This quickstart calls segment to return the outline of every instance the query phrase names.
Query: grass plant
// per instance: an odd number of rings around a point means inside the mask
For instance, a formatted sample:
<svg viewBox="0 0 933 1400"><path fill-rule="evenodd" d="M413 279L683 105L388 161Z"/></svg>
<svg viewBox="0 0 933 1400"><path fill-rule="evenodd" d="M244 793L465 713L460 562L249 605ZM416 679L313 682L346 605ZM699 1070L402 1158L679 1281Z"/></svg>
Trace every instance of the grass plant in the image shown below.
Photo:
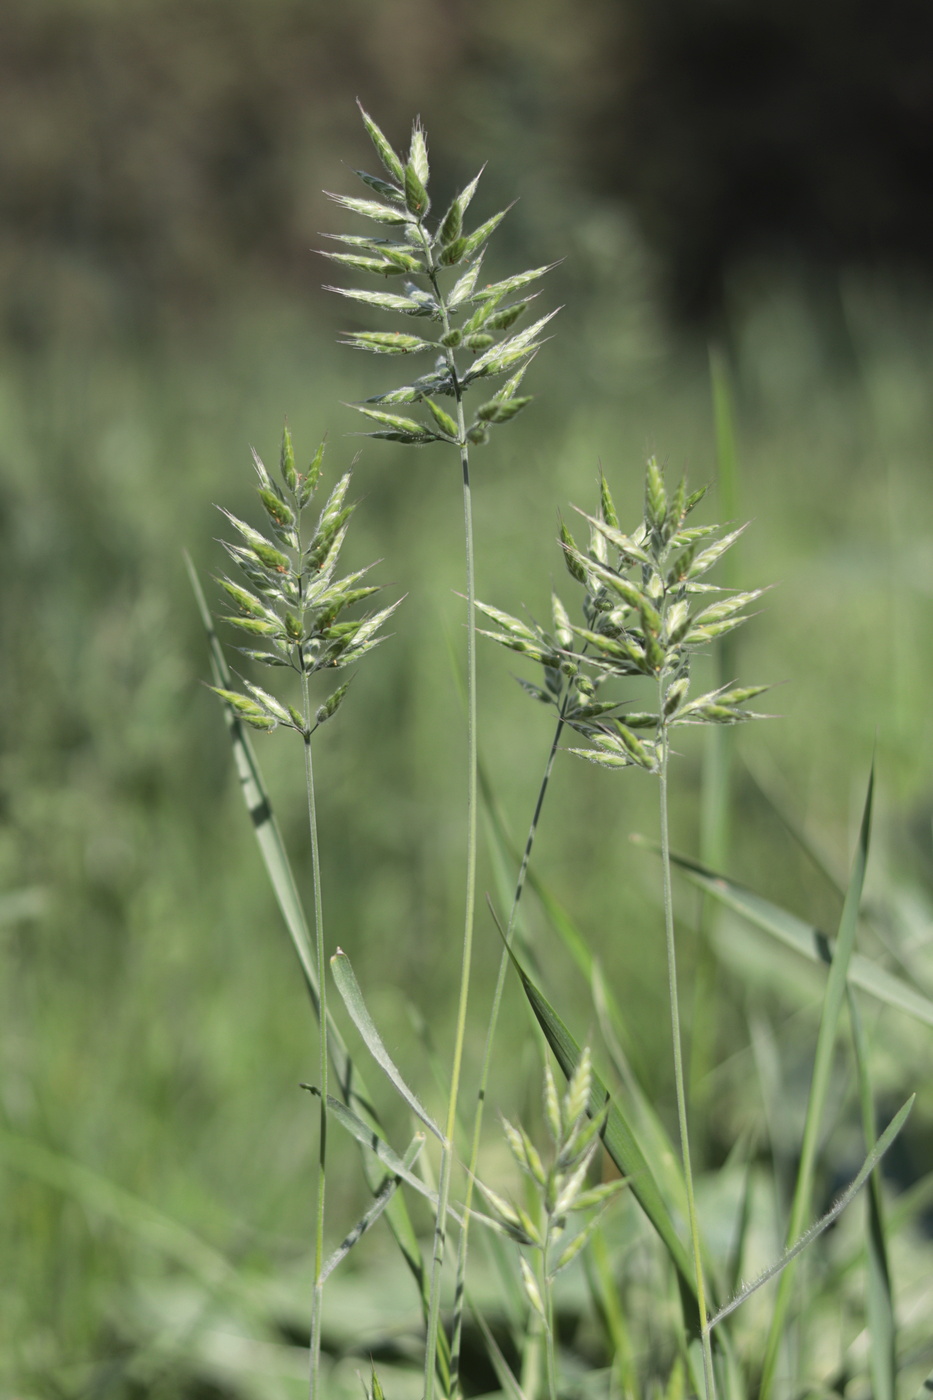
<svg viewBox="0 0 933 1400"><path fill-rule="evenodd" d="M278 483L256 453L253 457L259 480L257 492L266 516L268 536L224 510L243 542L224 545L248 587L224 576L218 580L235 611L225 619L255 644L240 649L253 664L292 671L299 682L299 707L246 679L243 691L212 685L237 721L265 733L281 727L297 734L303 742L305 780L313 885L315 963L312 983L320 1028L319 1077L320 1113L314 1242L314 1296L311 1325L311 1394L318 1394L324 1273L324 1234L329 1070L323 898L312 748L313 735L337 712L349 687L347 681L313 704L311 682L319 672L331 673L358 662L381 641L377 634L399 604L352 621L341 618L346 609L372 597L379 587L362 583L368 568L337 577L340 554L354 507L346 503L351 473L345 473L330 493L310 536L303 529L304 513L314 499L321 480L324 446L322 442L305 473L297 471L290 431L284 427Z"/></svg>
<svg viewBox="0 0 933 1400"><path fill-rule="evenodd" d="M747 707L766 687L739 685L723 670L713 688L694 687L698 656L735 632L762 593L712 583L709 576L742 534L742 527L687 523L706 492L670 487L654 457L645 470L642 520L625 533L604 474L585 550L562 521L559 542L570 578L584 591L579 623L554 590L548 628L476 599L470 452L531 402L518 392L554 311L515 331L530 305L524 291L550 269L546 265L481 285L483 254L506 210L465 231L479 175L432 220L427 141L417 121L404 160L363 109L362 120L385 173L357 172L375 198L333 197L340 207L378 226L378 233L333 235L349 250L324 254L342 269L399 281L402 291L332 288L358 307L403 315L420 331L348 330L344 343L386 357L431 356L431 368L355 406L374 425L368 437L456 453L461 475L465 549L467 766L465 903L452 1057L440 1123L390 1053L347 954L328 956L312 751L319 731L345 699L346 683L312 701L314 678L362 659L398 603L347 622L341 614L375 594L362 569L336 576L350 515L348 472L332 490L310 535L301 520L319 486L324 447L300 474L286 428L278 482L256 457L266 534L226 511L241 540L225 547L246 580L219 579L250 662L294 672L298 704L246 680L233 684L215 638L215 690L227 707L243 787L321 1028L316 1094L320 1106L310 1342L312 1400L327 1393L321 1367L324 1284L384 1213L416 1283L424 1322L423 1397L462 1395L462 1333L471 1302L470 1223L483 1228L521 1290L525 1315L511 1328L512 1364L479 1308L480 1332L502 1392L517 1400L590 1393L644 1397L689 1392L710 1400L772 1400L805 1386L789 1339L806 1321L792 1306L798 1262L870 1180L870 1216L865 1242L869 1287L869 1375L877 1396L897 1394L898 1340L879 1163L907 1119L910 1097L876 1139L871 1059L855 999L855 985L929 1022L933 1008L921 990L854 953L871 829L872 779L836 943L832 947L785 911L670 850L669 775L673 733L705 725L721 731L756 717ZM739 1283L751 1231L751 1195L738 1212L730 1263L709 1239L691 1140L673 881L679 867L709 898L732 906L764 930L828 964L802 1140L787 1220L776 1226L785 1243L746 1286ZM646 774L658 779L660 889L679 1153L626 1056L624 999L607 987L583 937L534 877L545 909L590 978L610 1076L528 971L531 944L516 948L518 914L555 761L568 730L586 742L570 751L602 769ZM485 634L541 670L540 683L521 678L531 697L556 711L556 721L506 920L491 919L489 934L504 941L471 1124L465 1133L461 1112L476 916L480 771L476 641L478 612L492 625ZM524 1201L482 1171L484 1112L493 1078L497 1021L509 968L513 968L544 1045L544 1119L553 1150L548 1164L525 1126L501 1119L511 1157L532 1193ZM312 953L293 878L243 728L292 730L303 740L314 910ZM866 1157L835 1204L814 1221L816 1176L843 1011L848 1001ZM611 1360L606 1374L572 1380L561 1363L558 1275L586 1255ZM615 1198L662 1270L652 1306L666 1329L665 1364L639 1347L622 1263L614 1264L601 1211ZM328 1125L335 1123L357 1141L373 1201L329 1258L324 1258ZM416 1126L406 1150L393 1148L328 1009L327 962L351 1022ZM721 748L712 756L717 838L703 853L725 854L729 757ZM777 1278L768 1328L749 1336L733 1323L749 1299ZM401 1201L406 1189L428 1203L434 1216L429 1268ZM733 462L721 369L713 374L721 444ZM445 1317L447 1234L459 1230L453 1302ZM465 396L495 380L505 381L468 416ZM384 1385L373 1365L365 1392L381 1400ZM560 1095L547 1054L551 1053L568 1081ZM579 1212L590 1217L567 1241L568 1220ZM437 1179L425 1144L438 1147ZM676 1280L678 1306L670 1307L670 1280ZM595 1181L597 1164L616 1175Z"/></svg>
<svg viewBox="0 0 933 1400"><path fill-rule="evenodd" d="M404 295L336 287L331 289L369 307L430 321L437 330L433 338L398 332L364 331L347 334L346 343L373 353L406 356L427 352L436 356L432 371L405 385L374 396L360 411L380 426L368 436L415 445L440 442L457 449L461 468L466 571L467 692L467 840L464 923L455 1038L441 1164L432 1265L431 1302L425 1363L425 1397L430 1400L434 1391L436 1342L454 1147L469 998L475 914L477 849L477 691L475 645L475 577L470 447L488 442L491 428L514 418L530 400L517 392L553 311L519 332L508 334L529 306L526 300L508 300L550 269L535 268L481 288L478 284L486 243L508 211L499 212L467 234L463 221L478 185L479 175L453 199L442 218L430 229L429 165L426 138L420 122L415 122L407 159L403 162L379 128L361 107L364 124L388 178L357 172L379 200L332 196L339 205L402 237L334 235L356 251L324 255L343 267L383 277L404 277ZM494 396L479 406L468 428L463 400L470 389L510 372L510 377ZM430 419L414 419L385 407L413 403L425 404ZM448 286L444 281L446 270L466 267ZM439 396L453 399L454 416L436 400ZM458 353L472 357L465 368L458 361Z"/></svg>

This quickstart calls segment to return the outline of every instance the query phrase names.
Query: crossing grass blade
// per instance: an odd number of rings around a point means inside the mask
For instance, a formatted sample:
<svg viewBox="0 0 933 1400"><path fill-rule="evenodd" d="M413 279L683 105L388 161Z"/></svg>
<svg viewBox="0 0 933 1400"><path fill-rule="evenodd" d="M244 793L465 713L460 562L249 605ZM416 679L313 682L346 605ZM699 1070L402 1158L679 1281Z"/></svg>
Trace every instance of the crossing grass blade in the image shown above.
<svg viewBox="0 0 933 1400"><path fill-rule="evenodd" d="M471 1311L483 1338L491 1364L496 1374L502 1393L510 1400L529 1400L514 1375L481 1310L474 1307Z"/></svg>
<svg viewBox="0 0 933 1400"><path fill-rule="evenodd" d="M436 1205L436 1195L411 1169L384 1138L375 1132L339 1100L328 1094L327 1111L364 1149L373 1154L383 1168L389 1173L410 1185L432 1203ZM320 1092L316 1086L302 1085L313 1094L318 1097Z"/></svg>
<svg viewBox="0 0 933 1400"><path fill-rule="evenodd" d="M402 1179L400 1174L387 1177L375 1196L373 1202L361 1218L323 1265L320 1278L321 1285L350 1252L355 1245L383 1214ZM402 1163L406 1171L410 1172L424 1144L424 1134L417 1134L405 1154Z"/></svg>
<svg viewBox="0 0 933 1400"><path fill-rule="evenodd" d="M838 1022L846 990L849 965L853 952L870 841L874 770L872 766L867 789L858 844L825 990L802 1140L800 1160L787 1233L788 1244L792 1245L803 1230L812 1206L813 1185L819 1137L829 1091ZM790 1307L795 1268L789 1257L783 1267L774 1304L762 1370L760 1400L767 1400L774 1384L779 1352Z"/></svg>

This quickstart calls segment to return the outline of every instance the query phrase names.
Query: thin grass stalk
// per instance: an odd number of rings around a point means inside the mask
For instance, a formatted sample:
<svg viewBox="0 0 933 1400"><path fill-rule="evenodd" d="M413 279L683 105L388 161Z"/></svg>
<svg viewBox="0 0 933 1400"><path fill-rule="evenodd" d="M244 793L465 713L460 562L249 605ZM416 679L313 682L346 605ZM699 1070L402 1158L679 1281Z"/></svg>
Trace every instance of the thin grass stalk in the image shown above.
<svg viewBox="0 0 933 1400"><path fill-rule="evenodd" d="M451 1350L451 1390L455 1393L459 1377L459 1361L462 1337L462 1323L472 1195L479 1154L482 1125L491 1067L494 1042L508 968L510 964L509 953L537 830L564 724L564 715L569 698L569 691L563 702L543 774L521 861L506 927L503 947L486 1036L480 1083L478 1091L464 1200L463 1223L459 1239L455 1314Z"/></svg>
<svg viewBox="0 0 933 1400"><path fill-rule="evenodd" d="M316 1400L319 1394L321 1337L323 1302L324 1235L329 1078L327 983L324 938L323 902L319 837L317 820L311 732L315 729L310 690L310 679L303 651L299 648L304 733L303 738L305 779L312 866L315 954L319 1008L319 1060L320 1104L314 1235L314 1276L310 1337L310 1365L309 1388L310 1400ZM304 625L304 597L302 585L299 584L299 620ZM302 543L299 524L297 556L302 559Z"/></svg>
<svg viewBox="0 0 933 1400"><path fill-rule="evenodd" d="M713 869L724 870L730 842L730 797L733 748L733 734L730 726L713 726L708 734L707 759L704 775L701 845L702 860ZM721 519L734 522L739 516L738 464L735 434L735 418L728 372L722 351L710 349L710 367L716 446L717 485ZM718 641L716 648L718 683L724 685L730 683L735 673L736 633L730 632ZM733 547L724 557L720 565L722 584L728 590L738 590L738 551Z"/></svg>
<svg viewBox="0 0 933 1400"><path fill-rule="evenodd" d="M435 363L435 373L357 406L366 417L382 426L372 436L410 443L445 441L459 448L462 478L467 586L467 682L468 746L466 886L460 981L446 1130L442 1142L426 1340L424 1400L433 1400L436 1356L447 1349L446 1333L438 1334L441 1281L469 993L475 917L478 767L476 722L475 583L469 444L487 442L490 425L509 421L531 401L515 392L539 345L534 338L555 312L514 335L499 339L528 306L527 300L500 307L503 297L543 275L548 268L533 269L476 292L483 245L508 211L504 209L466 236L462 219L476 188L479 175L455 197L433 235L427 228L429 164L425 133L419 119L414 123L408 159L403 161L361 105L362 119L389 181L357 171L364 184L382 197L376 201L333 196L339 204L381 225L405 230L402 244L385 238L348 240L352 247L372 255L326 253L327 258L368 273L412 272L428 279L430 295L405 282L406 297L335 287L334 291L376 307L441 320L444 331L439 341L395 333L367 332L350 335L346 343L369 351L406 354L434 347L443 358ZM476 421L467 429L462 396L475 380L497 376L509 369L515 371L497 396L479 408ZM427 402L433 425L366 405ZM465 260L474 266L462 275L448 297L441 290L439 272ZM453 350L463 342L465 350L485 351L461 377ZM473 307L466 336L451 324L452 310ZM431 391L454 397L456 418L432 400Z"/></svg>
<svg viewBox="0 0 933 1400"><path fill-rule="evenodd" d="M328 1061L326 1026L327 1018L322 889L311 741L310 732L304 740L305 774L313 876L316 959L320 1000L319 1077L321 1087L315 1218L314 1255L314 1288L312 1308L310 1346L310 1400L315 1400L319 1393L319 1380L323 1294L324 1234L327 1127ZM307 671L302 671L303 706L306 728L311 729L311 706Z"/></svg>
<svg viewBox="0 0 933 1400"><path fill-rule="evenodd" d="M545 1314L545 1345L546 1367L549 1400L557 1400L557 1365L555 1335L555 1313L553 1293L553 1279L550 1271L552 1242L551 1235L552 1222L549 1216L542 1258L541 1278L543 1299Z"/></svg>
<svg viewBox="0 0 933 1400"><path fill-rule="evenodd" d="M706 734L702 771L700 823L700 852L702 863L717 871L726 870L731 842L731 819L735 736L731 726L713 725ZM702 1095L714 1058L716 1027L710 1017L717 960L710 938L713 907L708 895L702 894L697 919L699 935L694 984L690 1073L691 1101L702 1110ZM716 480L721 519L732 522L739 517L738 466L733 403L726 360L720 348L709 348L710 375L716 449ZM736 674L736 635L730 632L718 640L714 652L717 685L726 687ZM738 591L738 557L735 548L727 553L720 565L723 587Z"/></svg>
<svg viewBox="0 0 933 1400"><path fill-rule="evenodd" d="M708 732L704 764L701 813L701 860L712 869L725 870L731 835L730 804L734 736L730 726L712 726ZM738 469L733 407L727 368L721 351L710 348L710 371L716 445L716 475L721 519L733 522L738 516ZM717 684L724 686L730 683L735 673L736 635L731 632L719 639L715 649ZM720 566L723 586L728 590L738 590L738 555L733 548L724 557ZM701 902L700 929L705 931L709 915L709 902L705 899Z"/></svg>
<svg viewBox="0 0 933 1400"><path fill-rule="evenodd" d="M447 357L454 383L463 493L467 618L467 837L465 905L459 993L445 1139L442 1149L434 1239L425 1360L424 1400L433 1400L435 1380L435 1363L447 1216L470 981L474 924L477 847L477 697L475 633L475 574L470 470L462 390L453 353L448 349ZM430 243L423 226L419 225L428 261L430 280L442 311L445 334L451 330L447 302L440 289Z"/></svg>
<svg viewBox="0 0 933 1400"><path fill-rule="evenodd" d="M701 1327L706 1400L715 1400L716 1394L698 1221L695 1200L688 1126L676 963L668 813L668 779L669 737L668 726L663 723L660 734L660 756L659 775L661 846L664 916L677 1107L688 1212L688 1219L696 1281L697 1303ZM664 716L666 697L663 676L659 681L659 715Z"/></svg>

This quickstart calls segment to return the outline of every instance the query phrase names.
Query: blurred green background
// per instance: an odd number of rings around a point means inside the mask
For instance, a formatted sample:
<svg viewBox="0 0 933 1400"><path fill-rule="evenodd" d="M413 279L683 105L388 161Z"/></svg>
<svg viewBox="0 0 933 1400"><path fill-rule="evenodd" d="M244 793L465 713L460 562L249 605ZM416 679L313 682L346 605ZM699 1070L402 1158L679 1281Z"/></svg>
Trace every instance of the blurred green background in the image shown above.
<svg viewBox="0 0 933 1400"><path fill-rule="evenodd" d="M0 16L0 697L0 1385L9 1396L288 1395L306 1315L314 1116L297 1083L314 1076L315 1028L238 796L220 710L203 687L208 656L181 561L187 548L205 577L223 566L215 502L251 515L249 444L274 461L284 416L306 458L326 431L332 480L360 447L348 401L393 386L395 365L334 346L353 316L319 285L332 277L310 248L346 222L320 190L356 193L351 169L373 163L353 100L358 96L398 145L419 112L430 135L433 184L442 200L489 160L474 208L480 219L518 198L488 254L493 277L562 258L542 301L565 306L527 381L538 402L475 458L479 596L544 617L552 582L573 599L556 544L556 511L592 507L599 462L633 524L649 452L696 484L716 478L708 345L721 347L734 389L744 536L737 565L743 588L778 583L737 645L742 679L774 683L775 720L740 734L730 873L831 929L839 900L774 815L783 807L844 878L873 747L878 750L880 812L871 883L884 950L923 977L931 900L933 494L930 489L933 239L930 23L912 6L729 4L297 0L10 0ZM446 1065L461 916L465 739L454 663L463 642L458 471L442 454L363 443L347 557L408 595L390 642L373 654L319 748L328 938L349 951L394 1054L418 1077L428 1033ZM637 1067L658 1103L669 1106L670 1076L655 867L627 839L656 822L651 783L560 760L535 864L597 950L627 1012ZM524 838L552 725L513 682L507 656L480 648L481 746L511 832ZM747 1008L766 1004L793 1046L798 1023L781 1021L818 991L757 986L753 966L718 977L723 999L705 1019L710 1075L696 1085L711 1160L726 1154L746 1110L716 1064L748 1064ZM493 1100L525 1109L537 1098L537 1051L512 988ZM300 758L286 737L257 745L290 847L305 872ZM531 900L526 916L544 968L581 1035L592 1017L587 993ZM697 851L702 743L685 741L676 774L675 845ZM922 1089L922 1050L894 1040L881 1085ZM347 1152L332 1199L335 1242L361 1200L356 1157ZM474 1058L499 941L480 913ZM235 1303L244 1332L238 1361L211 1352L212 1327ZM911 1139L917 1161L932 1137L929 1089ZM227 1259L250 1287L217 1286ZM696 909L684 897L687 975Z"/></svg>

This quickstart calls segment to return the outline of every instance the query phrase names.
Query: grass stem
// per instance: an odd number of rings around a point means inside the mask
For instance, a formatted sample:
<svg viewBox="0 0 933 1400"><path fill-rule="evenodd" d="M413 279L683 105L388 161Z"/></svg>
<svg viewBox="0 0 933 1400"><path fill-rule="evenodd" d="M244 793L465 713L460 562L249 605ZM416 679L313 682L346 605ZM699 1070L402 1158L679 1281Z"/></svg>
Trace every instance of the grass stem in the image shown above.
<svg viewBox="0 0 933 1400"><path fill-rule="evenodd" d="M470 467L462 389L452 351L448 349L447 356L454 384L462 482L467 604L467 834L465 905L458 1004L444 1145L442 1149L432 1262L431 1284L425 1359L424 1400L434 1400L435 1363L447 1216L454 1151L454 1141L465 1038L474 931L477 848L477 716L475 575ZM443 315L445 333L451 329L446 300L440 288L427 234L422 230L432 285Z"/></svg>
<svg viewBox="0 0 933 1400"><path fill-rule="evenodd" d="M304 741L305 771L313 876L316 958L320 999L319 1076L321 1090L315 1219L314 1263L314 1293L312 1309L310 1375L310 1398L315 1400L319 1393L319 1380L322 1300L323 1286L325 1190L326 1165L328 1072L326 982L324 962L323 911L319 846L316 811L311 738L309 733ZM311 727L310 698L307 672L302 672L302 681L305 724L308 731Z"/></svg>
<svg viewBox="0 0 933 1400"><path fill-rule="evenodd" d="M314 917L315 956L319 1005L319 1068L320 1104L314 1235L314 1277L310 1337L310 1369L309 1386L310 1400L316 1400L320 1393L320 1365L323 1287L325 1199L327 1137L327 1099L329 1090L328 1019L321 868L312 751L312 734L314 727L310 689L310 677L303 651L298 648L301 675L304 763L312 869ZM301 626L304 624L304 585L300 580L298 600ZM297 538L297 558L302 559L300 526Z"/></svg>
<svg viewBox="0 0 933 1400"><path fill-rule="evenodd" d="M669 738L668 726L662 722L660 733L660 821L664 916L677 1109L688 1210L688 1222L696 1277L697 1301L701 1324L706 1400L715 1400L715 1386L698 1221L695 1198L689 1138L676 962L668 814L668 784ZM666 697L663 676L659 681L659 715L664 716Z"/></svg>

